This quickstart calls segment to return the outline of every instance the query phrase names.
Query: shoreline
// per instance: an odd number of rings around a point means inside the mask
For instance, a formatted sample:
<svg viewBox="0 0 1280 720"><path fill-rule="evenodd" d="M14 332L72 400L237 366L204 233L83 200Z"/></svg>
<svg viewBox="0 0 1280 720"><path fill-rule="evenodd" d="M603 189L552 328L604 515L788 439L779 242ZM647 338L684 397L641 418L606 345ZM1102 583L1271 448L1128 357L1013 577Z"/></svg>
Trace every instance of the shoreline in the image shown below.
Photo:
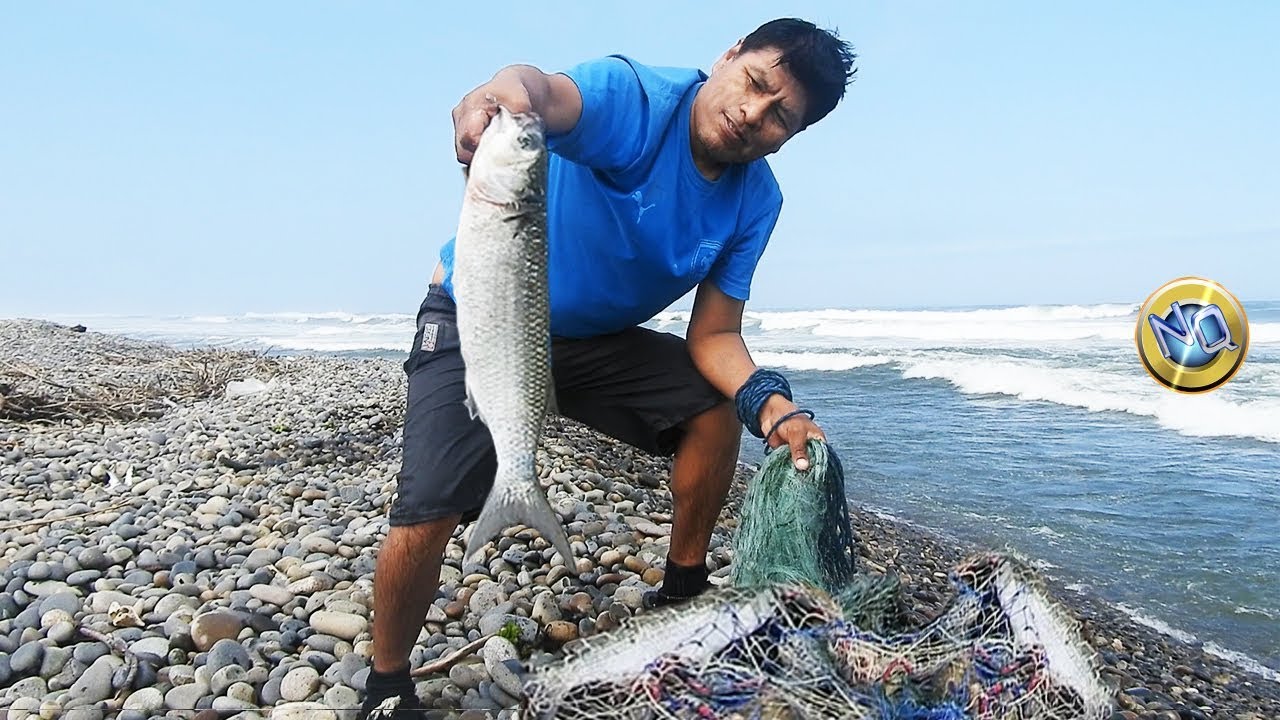
<svg viewBox="0 0 1280 720"><path fill-rule="evenodd" d="M0 419L0 524L0 704L12 719L45 709L81 720L117 715L110 704L123 694L111 676L130 661L139 666L118 717L190 717L194 709L253 719L274 705L273 717L348 717L367 672L373 567L399 462L398 434L403 405L403 371L395 360L304 357L271 357L276 386L254 395L173 401L160 416L42 427ZM511 621L535 646L530 663L546 662L577 637L609 629L636 612L642 592L660 580L670 516L666 463L564 420L549 424L538 465L580 557L589 556L591 568L579 576L544 562L546 544L516 528L504 535L485 563L461 563L461 530L449 545L443 587L413 654L414 667L437 659ZM1280 684L1141 624L1105 600L1049 580L1050 591L1081 621L1122 718L1280 718ZM899 572L911 610L927 620L951 597L945 571L977 547L859 507L850 509L864 570ZM119 371L122 353L156 364L210 356L30 321L0 321L0 360L42 368L52 376L73 367L84 376ZM442 711L494 711L512 701L511 683L486 649L484 662L466 662L419 683L420 696ZM709 563L716 577L727 575L734 518L730 504L713 536ZM137 625L115 626L108 615L113 603L135 609ZM117 652L81 633L83 628L119 639L129 652ZM738 497L749 473L740 465L733 494ZM236 365L264 373L266 364Z"/></svg>

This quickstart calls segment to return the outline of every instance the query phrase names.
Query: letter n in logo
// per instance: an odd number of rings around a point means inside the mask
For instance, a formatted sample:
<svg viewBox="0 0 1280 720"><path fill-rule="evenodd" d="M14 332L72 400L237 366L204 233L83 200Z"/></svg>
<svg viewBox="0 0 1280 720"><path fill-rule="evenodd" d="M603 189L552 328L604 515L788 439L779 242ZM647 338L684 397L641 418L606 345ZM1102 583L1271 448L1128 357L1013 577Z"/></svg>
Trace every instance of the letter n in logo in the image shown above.
<svg viewBox="0 0 1280 720"><path fill-rule="evenodd" d="M1147 318L1163 357L1182 365L1197 366L1204 364L1188 358L1188 351L1194 348L1199 350L1197 357L1211 359L1220 349L1235 350L1239 347L1232 342L1230 328L1220 308L1213 304L1203 306L1189 305L1195 309L1189 318L1183 306L1177 301L1172 301L1167 320L1151 313ZM1204 326L1207 321L1213 321L1209 331L1216 338L1210 342ZM1180 347L1172 348L1169 344L1170 336L1180 343Z"/></svg>

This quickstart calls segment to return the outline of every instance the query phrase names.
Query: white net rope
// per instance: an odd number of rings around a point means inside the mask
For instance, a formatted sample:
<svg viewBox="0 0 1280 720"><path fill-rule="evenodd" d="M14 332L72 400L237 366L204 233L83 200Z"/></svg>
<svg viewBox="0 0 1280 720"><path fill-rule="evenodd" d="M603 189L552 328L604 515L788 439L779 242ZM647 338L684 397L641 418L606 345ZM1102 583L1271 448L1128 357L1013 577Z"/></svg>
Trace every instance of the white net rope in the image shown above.
<svg viewBox="0 0 1280 720"><path fill-rule="evenodd" d="M640 616L623 628L591 639L564 661L539 670L526 685L525 716L553 718L844 718L888 720L1089 720L1105 717L1110 707L1108 692L1098 681L1091 653L1068 614L1052 600L1029 567L1008 555L982 555L967 560L950 573L957 595L938 619L912 632L879 634L857 628L825 592L806 585L722 589L680 606Z"/></svg>

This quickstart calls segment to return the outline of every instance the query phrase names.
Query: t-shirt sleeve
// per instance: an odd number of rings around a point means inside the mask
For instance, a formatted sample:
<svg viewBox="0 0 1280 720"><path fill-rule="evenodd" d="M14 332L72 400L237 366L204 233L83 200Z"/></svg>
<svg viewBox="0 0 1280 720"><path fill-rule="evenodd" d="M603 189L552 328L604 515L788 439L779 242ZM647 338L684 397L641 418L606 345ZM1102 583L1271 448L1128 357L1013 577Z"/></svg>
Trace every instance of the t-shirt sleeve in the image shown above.
<svg viewBox="0 0 1280 720"><path fill-rule="evenodd" d="M780 215L782 198L778 196L770 207L745 226L729 247L722 252L707 276L725 294L735 299L745 301L749 299L752 277Z"/></svg>
<svg viewBox="0 0 1280 720"><path fill-rule="evenodd" d="M551 151L578 164L602 170L615 170L627 167L639 157L645 145L645 122L648 116L648 99L641 81L632 65L621 57L612 56L576 65L564 73L575 83L582 97L582 111L576 126L566 134L548 137L548 146Z"/></svg>

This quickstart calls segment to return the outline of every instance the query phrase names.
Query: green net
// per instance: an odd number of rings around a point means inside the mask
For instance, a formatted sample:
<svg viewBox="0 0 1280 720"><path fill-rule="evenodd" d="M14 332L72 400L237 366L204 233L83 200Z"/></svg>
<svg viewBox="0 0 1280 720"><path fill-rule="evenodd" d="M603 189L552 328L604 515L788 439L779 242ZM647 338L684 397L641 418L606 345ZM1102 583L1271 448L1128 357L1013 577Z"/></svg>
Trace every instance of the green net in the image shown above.
<svg viewBox="0 0 1280 720"><path fill-rule="evenodd" d="M775 583L803 583L819 587L833 594L843 589L856 573L856 555L845 495L843 472L838 459L823 442L812 440L808 444L810 470L803 472L795 471L788 446L782 446L769 453L753 481L748 486L742 507L741 522L735 542L734 584L742 587Z"/></svg>
<svg viewBox="0 0 1280 720"><path fill-rule="evenodd" d="M881 577L857 574L855 541L849 517L843 469L838 457L824 441L810 440L807 445L810 468L803 472L795 470L787 445L771 450L747 489L742 506L740 525L734 543L733 585L746 587L774 584L802 584L820 588L836 598L847 620L872 631L884 632L900 625L899 585L896 576Z"/></svg>

